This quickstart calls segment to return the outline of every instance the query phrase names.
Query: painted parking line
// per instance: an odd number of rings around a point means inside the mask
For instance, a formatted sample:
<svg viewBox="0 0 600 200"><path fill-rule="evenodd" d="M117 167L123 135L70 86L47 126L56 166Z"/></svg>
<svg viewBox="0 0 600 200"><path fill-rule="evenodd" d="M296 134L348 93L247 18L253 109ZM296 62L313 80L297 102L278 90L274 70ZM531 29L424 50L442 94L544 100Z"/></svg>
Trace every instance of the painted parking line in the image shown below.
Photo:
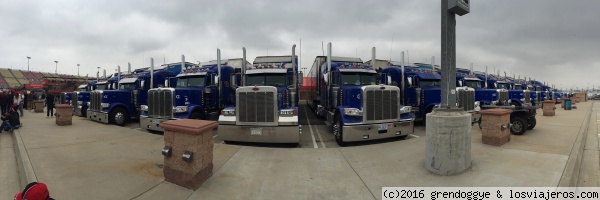
<svg viewBox="0 0 600 200"><path fill-rule="evenodd" d="M309 118L307 121L311 134L313 145L314 148L318 148L318 146L316 142L315 137L313 132L312 127L310 123L310 122ZM304 109L306 116L308 116L308 111L307 113L306 109Z"/></svg>
<svg viewBox="0 0 600 200"><path fill-rule="evenodd" d="M413 134L408 135L415 138L418 138L421 137Z"/></svg>

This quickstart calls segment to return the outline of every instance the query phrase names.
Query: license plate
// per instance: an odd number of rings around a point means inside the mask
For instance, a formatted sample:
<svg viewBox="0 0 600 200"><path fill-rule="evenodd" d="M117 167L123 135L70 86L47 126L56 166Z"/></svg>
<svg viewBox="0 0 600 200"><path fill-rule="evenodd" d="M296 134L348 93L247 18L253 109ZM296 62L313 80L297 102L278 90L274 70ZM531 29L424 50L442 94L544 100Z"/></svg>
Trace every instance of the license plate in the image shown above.
<svg viewBox="0 0 600 200"><path fill-rule="evenodd" d="M251 128L251 135L262 135L262 128Z"/></svg>
<svg viewBox="0 0 600 200"><path fill-rule="evenodd" d="M160 124L160 120L156 119L152 119L151 122L155 124Z"/></svg>
<svg viewBox="0 0 600 200"><path fill-rule="evenodd" d="M388 128L388 124L380 124L378 130L380 131L389 129Z"/></svg>

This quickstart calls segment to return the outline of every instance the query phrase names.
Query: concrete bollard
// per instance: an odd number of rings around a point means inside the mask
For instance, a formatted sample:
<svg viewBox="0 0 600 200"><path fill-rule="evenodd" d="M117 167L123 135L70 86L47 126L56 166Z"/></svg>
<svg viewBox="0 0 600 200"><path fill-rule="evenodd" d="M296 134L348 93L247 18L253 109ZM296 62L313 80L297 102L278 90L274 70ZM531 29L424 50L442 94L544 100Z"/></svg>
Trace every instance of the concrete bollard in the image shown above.
<svg viewBox="0 0 600 200"><path fill-rule="evenodd" d="M510 113L512 113L512 110L506 109L489 109L487 110L479 111L482 115L482 122L481 126L482 130L482 143L495 146L501 146L506 143L510 141Z"/></svg>
<svg viewBox="0 0 600 200"><path fill-rule="evenodd" d="M72 125L72 113L73 107L72 105L64 104L57 104L56 107L56 124L60 126L71 125Z"/></svg>
<svg viewBox="0 0 600 200"><path fill-rule="evenodd" d="M428 171L440 175L454 175L462 173L471 167L471 114L461 109L437 109L426 115L426 155L425 166Z"/></svg>
<svg viewBox="0 0 600 200"><path fill-rule="evenodd" d="M43 113L44 111L44 100L35 100L34 102L35 108L34 112L37 113Z"/></svg>
<svg viewBox="0 0 600 200"><path fill-rule="evenodd" d="M165 146L162 151L165 165L163 171L166 182L167 181L189 189L195 190L212 175L213 163L213 129L217 127L218 123L213 121L195 120L183 119L181 120L174 120L163 122L159 125L165 130L164 135Z"/></svg>
<svg viewBox="0 0 600 200"><path fill-rule="evenodd" d="M555 102L552 100L547 100L542 102L543 104L543 116L555 116Z"/></svg>

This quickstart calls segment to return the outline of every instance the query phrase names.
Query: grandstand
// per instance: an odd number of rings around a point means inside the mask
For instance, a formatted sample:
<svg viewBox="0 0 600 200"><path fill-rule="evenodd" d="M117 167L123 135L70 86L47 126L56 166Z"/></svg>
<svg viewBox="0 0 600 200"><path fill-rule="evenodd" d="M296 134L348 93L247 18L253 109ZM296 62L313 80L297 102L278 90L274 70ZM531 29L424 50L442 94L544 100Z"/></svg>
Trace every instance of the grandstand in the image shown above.
<svg viewBox="0 0 600 200"><path fill-rule="evenodd" d="M55 93L75 90L77 86L78 86L88 79L85 77L80 77L71 75L61 74L54 74L50 73L38 72L19 70L0 68L0 89L21 89L30 84L44 85L44 88L49 89L50 91Z"/></svg>

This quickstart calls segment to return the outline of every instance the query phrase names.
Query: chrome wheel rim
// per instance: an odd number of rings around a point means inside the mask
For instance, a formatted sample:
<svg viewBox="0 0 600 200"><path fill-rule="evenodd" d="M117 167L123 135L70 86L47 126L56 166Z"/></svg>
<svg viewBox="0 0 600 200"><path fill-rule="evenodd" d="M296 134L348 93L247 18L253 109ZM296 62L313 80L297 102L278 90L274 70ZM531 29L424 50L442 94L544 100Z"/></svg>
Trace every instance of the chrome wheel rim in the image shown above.
<svg viewBox="0 0 600 200"><path fill-rule="evenodd" d="M524 125L520 122L518 121L514 121L516 122L513 122L513 130L516 132L520 132L522 130L523 126Z"/></svg>
<svg viewBox="0 0 600 200"><path fill-rule="evenodd" d="M125 119L124 117L124 113L120 112L119 112L115 114L115 122L118 124L123 124Z"/></svg>

